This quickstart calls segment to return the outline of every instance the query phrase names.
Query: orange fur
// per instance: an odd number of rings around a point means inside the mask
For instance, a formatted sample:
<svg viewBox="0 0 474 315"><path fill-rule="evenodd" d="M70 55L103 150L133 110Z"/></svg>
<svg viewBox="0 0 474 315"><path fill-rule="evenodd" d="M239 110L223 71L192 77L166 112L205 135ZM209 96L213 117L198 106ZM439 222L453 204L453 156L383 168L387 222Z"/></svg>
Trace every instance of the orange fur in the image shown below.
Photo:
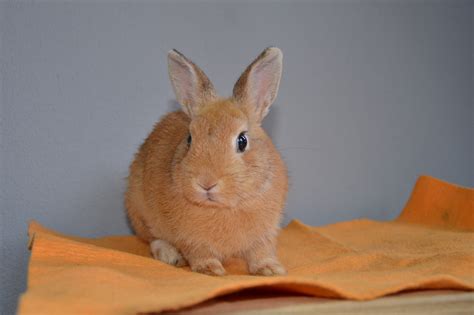
<svg viewBox="0 0 474 315"><path fill-rule="evenodd" d="M288 188L287 172L284 163L272 142L260 125L260 120L249 109L253 105L235 96L231 98L222 99L215 97L194 108L191 116L182 111L172 112L162 118L140 148L130 168L125 202L129 218L137 235L147 241L164 240L176 248L195 271L216 275L226 273L221 263L231 257L241 257L247 260L250 273L266 275L285 273L275 254L276 238ZM247 131L248 149L242 153L236 152L235 141L242 131ZM208 199L197 183L218 183L212 194L212 200ZM192 141L189 146L186 139L192 134ZM198 75L204 75L201 70Z"/></svg>

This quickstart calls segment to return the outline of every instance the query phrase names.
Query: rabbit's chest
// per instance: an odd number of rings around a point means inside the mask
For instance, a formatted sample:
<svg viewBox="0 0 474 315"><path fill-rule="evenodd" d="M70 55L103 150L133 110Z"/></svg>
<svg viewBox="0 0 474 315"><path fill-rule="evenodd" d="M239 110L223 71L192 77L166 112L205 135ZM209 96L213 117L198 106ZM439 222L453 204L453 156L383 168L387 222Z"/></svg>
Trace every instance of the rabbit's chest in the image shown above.
<svg viewBox="0 0 474 315"><path fill-rule="evenodd" d="M188 237L192 238L192 243L200 243L209 247L223 256L233 256L248 249L253 243L266 235L271 231L276 229L275 219L266 221L247 213L218 213L211 213L207 216L202 217L198 220L194 220L194 223L186 227Z"/></svg>

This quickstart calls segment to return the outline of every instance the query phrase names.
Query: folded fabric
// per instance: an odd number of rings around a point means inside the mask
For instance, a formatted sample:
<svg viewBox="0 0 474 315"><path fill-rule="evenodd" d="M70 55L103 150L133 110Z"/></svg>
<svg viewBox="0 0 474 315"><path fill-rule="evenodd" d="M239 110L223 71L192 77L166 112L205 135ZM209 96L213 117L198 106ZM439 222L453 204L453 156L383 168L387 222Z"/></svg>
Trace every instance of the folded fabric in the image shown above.
<svg viewBox="0 0 474 315"><path fill-rule="evenodd" d="M226 263L229 276L215 277L191 272L188 267L178 268L164 264L150 257L148 246L133 236L117 236L92 239L66 236L47 229L32 221L29 228L31 256L29 265L27 291L20 297L19 314L69 314L76 313L99 314L129 314L175 310L196 304L215 297L248 288L265 287L323 297L363 300L367 300L406 290L423 289L447 289L474 290L474 190L447 183L431 177L421 176L418 181L404 210L395 221L383 222L361 219L320 227L312 227L295 220L280 232L278 247L279 257L288 270L288 276L266 277L248 275L243 261L235 260Z"/></svg>

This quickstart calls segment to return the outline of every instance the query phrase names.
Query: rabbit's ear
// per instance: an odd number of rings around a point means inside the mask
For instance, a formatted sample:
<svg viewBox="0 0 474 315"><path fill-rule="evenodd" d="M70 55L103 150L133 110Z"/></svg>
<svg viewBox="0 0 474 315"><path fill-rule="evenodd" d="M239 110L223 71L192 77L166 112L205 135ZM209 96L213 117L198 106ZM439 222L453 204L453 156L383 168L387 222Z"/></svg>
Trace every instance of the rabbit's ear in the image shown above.
<svg viewBox="0 0 474 315"><path fill-rule="evenodd" d="M177 100L182 106L185 113L192 117L196 115L200 106L201 106L216 99L216 94L213 85L209 79L201 69L177 50L173 49L168 54L168 69L170 78Z"/></svg>
<svg viewBox="0 0 474 315"><path fill-rule="evenodd" d="M271 105L274 101L277 95L282 72L282 60L283 56L281 50L275 47L269 47L262 52L248 67L242 74L234 86L233 93L234 98L242 102L243 106L246 106L250 115L253 115L257 122L261 122L268 112Z"/></svg>

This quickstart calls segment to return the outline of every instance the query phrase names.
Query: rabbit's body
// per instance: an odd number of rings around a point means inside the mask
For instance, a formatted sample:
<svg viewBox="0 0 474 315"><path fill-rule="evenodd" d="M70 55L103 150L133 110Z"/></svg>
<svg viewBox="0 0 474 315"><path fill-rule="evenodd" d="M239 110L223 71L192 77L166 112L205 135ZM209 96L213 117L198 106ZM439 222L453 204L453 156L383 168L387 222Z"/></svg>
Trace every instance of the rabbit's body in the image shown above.
<svg viewBox="0 0 474 315"><path fill-rule="evenodd" d="M285 271L276 258L276 238L288 187L286 167L270 139L260 126L261 119L254 119L246 106L247 99L235 97L223 100L213 95L195 109L170 113L162 118L140 148L130 168L126 198L126 206L130 220L138 236L150 242L152 252L156 258L175 265L182 265L187 261L193 270L210 274L220 275L226 272L220 263L231 257L241 257L247 261L251 273L267 275L281 274ZM181 99L181 103L185 103L187 99ZM245 141L244 151L240 151ZM241 138L245 131L245 140Z"/></svg>
<svg viewBox="0 0 474 315"><path fill-rule="evenodd" d="M285 168L281 158L272 161L271 157L280 157L274 154L275 149L266 135L262 134L268 142L268 166L280 172L270 172L268 182L278 180L277 185L264 184L256 187L253 198L232 207L204 208L181 197L180 188L173 179L172 165L182 157L173 154L181 143L185 142L189 128L189 118L181 111L168 114L158 123L142 147L130 169L130 183L126 198L128 211L132 222L147 222L146 225L134 224L137 234L145 240L164 239L180 248L202 245L210 247L217 256L223 259L241 254L253 246L261 238L273 239L276 235L286 194L287 184ZM154 158L160 156L159 161Z"/></svg>

